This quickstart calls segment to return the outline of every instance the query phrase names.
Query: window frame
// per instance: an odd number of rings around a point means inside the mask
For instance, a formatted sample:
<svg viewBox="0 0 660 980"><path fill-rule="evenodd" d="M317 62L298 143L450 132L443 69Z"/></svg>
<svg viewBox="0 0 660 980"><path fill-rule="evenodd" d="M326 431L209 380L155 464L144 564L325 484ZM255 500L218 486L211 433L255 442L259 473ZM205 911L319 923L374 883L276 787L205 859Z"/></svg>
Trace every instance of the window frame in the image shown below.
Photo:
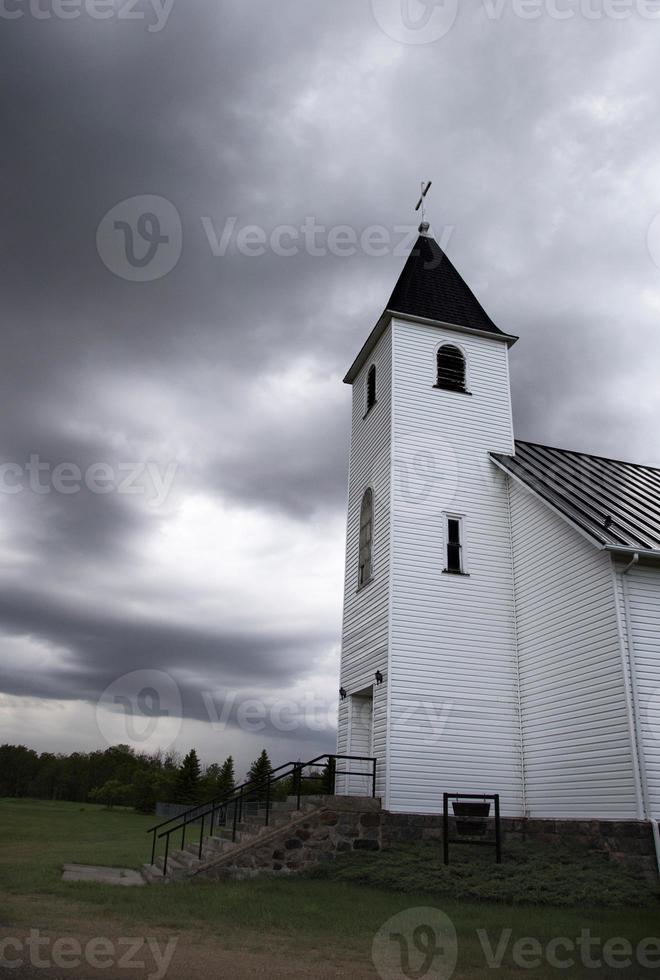
<svg viewBox="0 0 660 980"><path fill-rule="evenodd" d="M366 418L372 409L377 405L378 401L377 393L378 375L377 365L376 365L375 361L370 364L365 377L364 404L364 413L363 418ZM374 382L373 389L373 400L370 404L369 397L369 390L370 392L369 379L373 371Z"/></svg>
<svg viewBox="0 0 660 980"><path fill-rule="evenodd" d="M465 349L461 344L454 341L445 339L435 346L433 363L434 367L433 383L432 387L437 390L444 391L455 394L471 396L469 370L469 359ZM441 350L446 347L450 347L460 352L463 359L464 369L464 387L460 388L448 387L440 384L438 380L438 358Z"/></svg>
<svg viewBox="0 0 660 980"><path fill-rule="evenodd" d="M359 509L358 539L357 588L357 593L367 587L374 579L374 537L375 515L375 496L373 488L370 484L369 486L365 487L360 498ZM370 498L371 514L371 533L369 545L370 550L369 555L369 576L363 581L361 581L362 566L362 518L364 502L368 494Z"/></svg>
<svg viewBox="0 0 660 980"><path fill-rule="evenodd" d="M464 514L453 512L445 512L443 515L443 540L442 547L444 559L444 567L441 572L444 574L465 577L470 577L468 570L467 551L466 521ZM450 544L449 537L449 521L453 521L458 523L458 543L459 569L449 568L449 548Z"/></svg>

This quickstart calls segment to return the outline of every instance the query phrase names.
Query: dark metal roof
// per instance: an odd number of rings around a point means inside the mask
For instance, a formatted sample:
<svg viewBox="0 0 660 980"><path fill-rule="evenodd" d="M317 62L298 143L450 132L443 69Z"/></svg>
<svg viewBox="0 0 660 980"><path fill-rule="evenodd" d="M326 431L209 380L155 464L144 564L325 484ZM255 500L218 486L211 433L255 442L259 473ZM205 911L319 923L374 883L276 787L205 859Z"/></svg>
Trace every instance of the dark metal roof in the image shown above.
<svg viewBox="0 0 660 980"><path fill-rule="evenodd" d="M404 266L387 306L345 376L344 382L353 383L375 345L393 317L423 321L436 326L453 328L458 331L496 336L508 345L515 343L518 338L500 330L488 316L470 289L435 240L426 234L420 235Z"/></svg>
<svg viewBox="0 0 660 980"><path fill-rule="evenodd" d="M617 549L660 550L660 469L516 440L514 456L490 454L502 467L523 482L602 547Z"/></svg>
<svg viewBox="0 0 660 980"><path fill-rule="evenodd" d="M406 262L386 308L391 311L438 321L497 334L503 333L492 321L468 286L435 240L427 235L420 235Z"/></svg>

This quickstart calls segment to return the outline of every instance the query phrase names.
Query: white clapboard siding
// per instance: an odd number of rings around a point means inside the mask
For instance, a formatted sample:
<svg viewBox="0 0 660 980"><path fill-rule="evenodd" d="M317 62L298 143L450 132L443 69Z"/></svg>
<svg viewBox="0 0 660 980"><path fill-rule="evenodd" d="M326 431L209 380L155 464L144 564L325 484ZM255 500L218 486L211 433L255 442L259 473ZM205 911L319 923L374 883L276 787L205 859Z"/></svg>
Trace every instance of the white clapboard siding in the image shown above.
<svg viewBox="0 0 660 980"><path fill-rule="evenodd" d="M526 488L511 478L510 491L524 749L524 767L527 809L532 817L637 817L637 799L620 643L610 559L567 524Z"/></svg>
<svg viewBox="0 0 660 980"><path fill-rule="evenodd" d="M386 769L387 747L387 679L380 685L373 687L373 730L372 755L377 759L376 776L376 794L384 799L386 792ZM387 673L383 669L382 674Z"/></svg>
<svg viewBox="0 0 660 980"><path fill-rule="evenodd" d="M506 344L498 340L397 320L393 322L392 582L388 807L400 811L437 812L442 808L442 792L500 792L505 814L522 813L521 745L517 695L516 653L511 548L506 478L489 460L489 452L512 453L513 443ZM469 395L434 388L436 349L442 343L458 344L467 355ZM464 516L465 577L444 574L444 512Z"/></svg>
<svg viewBox="0 0 660 980"><path fill-rule="evenodd" d="M342 755L348 754L349 718L349 712L350 702L347 700L339 701L338 717L337 754ZM339 775L336 777L335 788L336 793L344 795L348 793L348 784L347 779L343 776ZM337 769L341 770L345 768L343 765L338 765Z"/></svg>
<svg viewBox="0 0 660 980"><path fill-rule="evenodd" d="M643 753L646 773L650 814L660 820L660 568L635 566L624 575L628 601L627 606L623 600L623 579L621 575L622 567L617 568L617 578L623 623L624 641L629 658L628 629L630 625L634 650L633 660L635 675L634 684L637 700L637 717L639 722L638 741L638 752ZM626 619L626 608L630 616L630 624Z"/></svg>
<svg viewBox="0 0 660 980"><path fill-rule="evenodd" d="M349 471L347 536L340 682L350 696L372 687L376 670L387 673L390 558L390 466L391 444L391 330L387 329L380 338L371 356L353 384L352 428ZM373 548L373 580L358 592L359 531L361 502L366 487L371 487L374 495ZM374 752L378 754L378 793L385 796L386 770L385 750L386 716L386 684L382 684L374 701ZM339 716L338 751L346 753L350 746L350 712L345 705ZM371 363L376 365L376 403L366 416L366 378Z"/></svg>

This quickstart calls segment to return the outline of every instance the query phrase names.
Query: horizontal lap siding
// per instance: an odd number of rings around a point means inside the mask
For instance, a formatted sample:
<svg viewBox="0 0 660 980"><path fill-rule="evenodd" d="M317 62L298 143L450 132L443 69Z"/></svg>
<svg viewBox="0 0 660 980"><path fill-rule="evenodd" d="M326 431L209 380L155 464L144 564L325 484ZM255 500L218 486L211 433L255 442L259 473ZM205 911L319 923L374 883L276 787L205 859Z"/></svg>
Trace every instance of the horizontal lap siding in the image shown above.
<svg viewBox="0 0 660 980"><path fill-rule="evenodd" d="M390 455L391 431L391 330L387 329L353 385L353 403L349 479L347 536L341 666L341 684L350 695L371 686L377 669L387 674L390 553ZM373 581L358 592L358 572L360 507L364 490L370 486L374 489L373 551ZM384 697L385 683L374 702L374 751L378 753L378 795L385 794L385 756L386 706ZM365 391L367 372L372 363L376 364L377 403L365 417L366 402ZM349 712L340 711L338 745L346 751L349 744L348 731Z"/></svg>
<svg viewBox="0 0 660 980"><path fill-rule="evenodd" d="M506 347L501 342L415 324L394 322L393 483L393 591L391 621L390 809L437 813L442 807L442 792L501 792L504 812L520 814L522 789L517 698L511 547L505 477L489 460L489 453L513 451ZM467 355L469 395L433 389L435 350L441 342L459 343ZM443 574L443 511L463 514L468 578Z"/></svg>
<svg viewBox="0 0 660 980"><path fill-rule="evenodd" d="M339 702L338 715L337 755L348 755L348 736L349 706L350 702L347 699ZM338 794L345 795L348 791L347 776L337 775L335 785L335 790ZM341 771L344 767L341 765L336 766Z"/></svg>
<svg viewBox="0 0 660 980"><path fill-rule="evenodd" d="M387 681L374 687L374 706L372 755L377 759L376 778L376 795L384 799L386 792L386 751L387 729Z"/></svg>
<svg viewBox="0 0 660 980"><path fill-rule="evenodd" d="M512 479L510 489L516 597L527 806L531 817L636 817L637 805L618 628L609 556L596 549L526 489Z"/></svg>
<svg viewBox="0 0 660 980"><path fill-rule="evenodd" d="M633 636L636 682L641 748L644 753L650 811L655 818L660 819L660 569L634 567L625 575ZM620 573L618 579L621 585Z"/></svg>

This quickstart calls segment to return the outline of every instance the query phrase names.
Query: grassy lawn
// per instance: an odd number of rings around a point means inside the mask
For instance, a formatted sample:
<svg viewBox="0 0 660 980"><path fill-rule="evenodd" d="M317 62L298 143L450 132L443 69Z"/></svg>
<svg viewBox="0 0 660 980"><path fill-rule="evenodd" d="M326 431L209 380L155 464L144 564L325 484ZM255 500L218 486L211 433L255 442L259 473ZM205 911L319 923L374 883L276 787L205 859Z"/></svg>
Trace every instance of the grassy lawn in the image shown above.
<svg viewBox="0 0 660 980"><path fill-rule="evenodd" d="M60 881L63 862L92 863L139 867L148 855L149 841L145 831L154 820L122 809L110 811L92 805L0 800L0 923L5 935L32 927L62 935L119 934L179 935L179 967L172 966L172 978L185 974L188 980L226 975L216 969L221 958L230 956L232 978L262 975L241 971L245 956L262 956L271 965L263 976L300 975L292 970L278 973L277 963L303 964L301 976L377 977L370 958L374 935L390 917L407 909L432 906L446 912L458 932L459 954L455 979L491 976L505 980L526 977L658 977L660 970L640 966L587 968L581 965L561 969L548 965L546 955L535 969L515 962L512 952L514 942L532 936L544 951L549 941L559 937L577 938L584 929L600 940L595 957L605 941L620 937L635 945L643 938L660 935L660 907L645 886L638 882L640 906L596 907L581 900L577 906L512 906L510 894L497 894L498 902L457 899L468 880L482 877L477 868L459 870L451 888L442 877L439 849L432 845L419 849L416 856L398 850L378 861L358 859L352 881L349 862L338 863L330 878L298 878L126 888ZM504 955L501 968L489 970L478 930L486 930L490 946L503 942ZM603 895L615 905L617 883L603 869ZM626 876L619 879L622 902L632 901ZM595 875L599 869L577 869L574 880ZM518 881L530 880L531 868L521 870ZM325 972L328 963L337 964L337 973ZM565 899L561 884L554 883L556 894ZM204 950L206 968L195 959Z"/></svg>
<svg viewBox="0 0 660 980"><path fill-rule="evenodd" d="M380 854L362 853L340 858L333 864L320 866L309 873L315 878L355 883L402 892L424 892L461 899L504 903L508 905L544 905L558 907L608 907L641 906L654 907L660 916L660 882L651 882L601 855L566 846L544 845L534 842L507 844L504 862L500 866L494 863L492 851L460 846L452 847L450 866L445 866L439 859L440 847L432 841L394 846Z"/></svg>

